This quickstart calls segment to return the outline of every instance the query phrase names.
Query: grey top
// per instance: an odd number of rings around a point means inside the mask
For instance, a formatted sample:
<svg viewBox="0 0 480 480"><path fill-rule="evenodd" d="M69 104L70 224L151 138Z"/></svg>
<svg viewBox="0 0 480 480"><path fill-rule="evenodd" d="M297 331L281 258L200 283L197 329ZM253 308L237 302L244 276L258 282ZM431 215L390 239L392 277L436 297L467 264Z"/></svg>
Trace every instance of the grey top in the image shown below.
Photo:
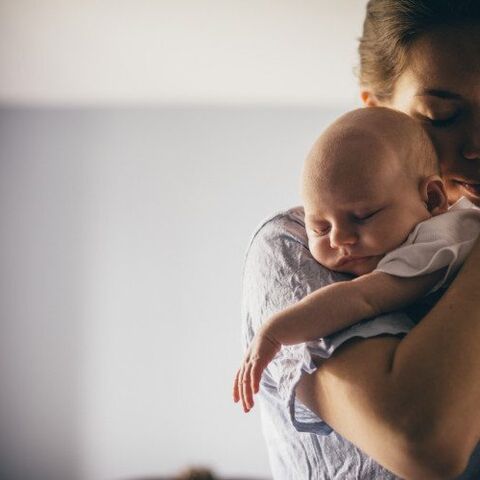
<svg viewBox="0 0 480 480"><path fill-rule="evenodd" d="M312 354L327 358L343 343L354 337L368 338L383 334L404 336L430 307L424 305L404 313L394 313L361 322L317 342L284 347L264 372L257 401L260 406L263 432L267 445L272 473L275 479L310 480L347 480L394 479L398 478L334 431L327 424L301 404L295 397L295 388L303 371L310 373L316 369L312 359ZM247 252L243 279L242 336L244 348L249 344L257 328L272 314L299 300L309 293L330 283L352 277L327 270L314 259L309 252L304 223L304 213L301 206L271 217L259 227L253 236ZM463 480L480 478L480 443L472 455L468 468L459 479Z"/></svg>

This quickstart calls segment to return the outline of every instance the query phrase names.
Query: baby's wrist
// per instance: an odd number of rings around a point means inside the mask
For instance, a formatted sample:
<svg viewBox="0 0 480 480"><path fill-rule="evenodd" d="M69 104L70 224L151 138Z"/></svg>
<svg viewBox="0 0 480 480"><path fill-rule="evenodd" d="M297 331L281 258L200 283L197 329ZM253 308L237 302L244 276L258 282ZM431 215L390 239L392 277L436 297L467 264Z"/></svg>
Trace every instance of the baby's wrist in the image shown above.
<svg viewBox="0 0 480 480"><path fill-rule="evenodd" d="M258 334L276 346L281 348L282 344L281 340L279 337L279 332L277 332L277 327L276 323L274 319L276 317L272 317L259 329Z"/></svg>

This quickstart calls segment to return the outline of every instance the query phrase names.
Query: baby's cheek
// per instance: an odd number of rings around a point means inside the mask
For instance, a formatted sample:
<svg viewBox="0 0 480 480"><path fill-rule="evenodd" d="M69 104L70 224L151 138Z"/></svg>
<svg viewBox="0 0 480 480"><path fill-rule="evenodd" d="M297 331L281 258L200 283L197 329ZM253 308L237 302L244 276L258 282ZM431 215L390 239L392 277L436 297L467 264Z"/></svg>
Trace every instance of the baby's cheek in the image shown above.
<svg viewBox="0 0 480 480"><path fill-rule="evenodd" d="M309 241L309 248L312 255L316 261L322 264L327 264L329 259L331 256L331 251L328 240L329 239L323 238L317 239L313 241Z"/></svg>
<svg viewBox="0 0 480 480"><path fill-rule="evenodd" d="M321 252L318 246L318 243L316 242L309 242L309 249L312 255L315 259L315 260L319 261L319 258L321 258L320 252L321 254Z"/></svg>
<svg viewBox="0 0 480 480"><path fill-rule="evenodd" d="M376 228L377 229L371 228L366 232L362 232L360 239L363 248L366 248L370 250L375 250L379 248L386 241L388 241L387 237L389 236L390 232L386 231Z"/></svg>
<svg viewBox="0 0 480 480"><path fill-rule="evenodd" d="M364 246L373 253L377 255L381 255L386 253L400 245L402 243L401 234L399 235L398 229L396 225L392 225L390 229L387 230L383 229L373 232L365 240Z"/></svg>
<svg viewBox="0 0 480 480"><path fill-rule="evenodd" d="M384 237L383 249L383 253L387 253L401 246L407 239L409 235L412 231L416 224L417 223L407 223L403 225L400 224L396 226L392 227L391 232Z"/></svg>

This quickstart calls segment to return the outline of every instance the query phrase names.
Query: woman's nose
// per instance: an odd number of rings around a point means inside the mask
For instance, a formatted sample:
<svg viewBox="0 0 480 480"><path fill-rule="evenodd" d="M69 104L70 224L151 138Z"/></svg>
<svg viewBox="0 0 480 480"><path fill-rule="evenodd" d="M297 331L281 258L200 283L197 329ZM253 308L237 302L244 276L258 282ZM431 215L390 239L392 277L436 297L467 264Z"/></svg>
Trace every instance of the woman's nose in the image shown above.
<svg viewBox="0 0 480 480"><path fill-rule="evenodd" d="M330 248L338 248L347 245L351 245L355 244L358 240L358 236L356 232L353 228L340 228L336 227L331 229L330 234Z"/></svg>

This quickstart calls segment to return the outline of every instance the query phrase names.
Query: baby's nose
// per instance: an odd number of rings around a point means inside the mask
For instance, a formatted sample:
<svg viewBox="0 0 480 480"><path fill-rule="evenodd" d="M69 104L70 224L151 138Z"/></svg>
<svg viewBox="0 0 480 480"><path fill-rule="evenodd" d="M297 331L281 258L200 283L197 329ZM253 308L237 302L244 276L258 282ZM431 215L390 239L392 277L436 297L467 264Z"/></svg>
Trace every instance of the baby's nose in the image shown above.
<svg viewBox="0 0 480 480"><path fill-rule="evenodd" d="M338 248L342 246L355 244L358 240L358 235L354 229L340 228L332 228L330 235L330 248Z"/></svg>

